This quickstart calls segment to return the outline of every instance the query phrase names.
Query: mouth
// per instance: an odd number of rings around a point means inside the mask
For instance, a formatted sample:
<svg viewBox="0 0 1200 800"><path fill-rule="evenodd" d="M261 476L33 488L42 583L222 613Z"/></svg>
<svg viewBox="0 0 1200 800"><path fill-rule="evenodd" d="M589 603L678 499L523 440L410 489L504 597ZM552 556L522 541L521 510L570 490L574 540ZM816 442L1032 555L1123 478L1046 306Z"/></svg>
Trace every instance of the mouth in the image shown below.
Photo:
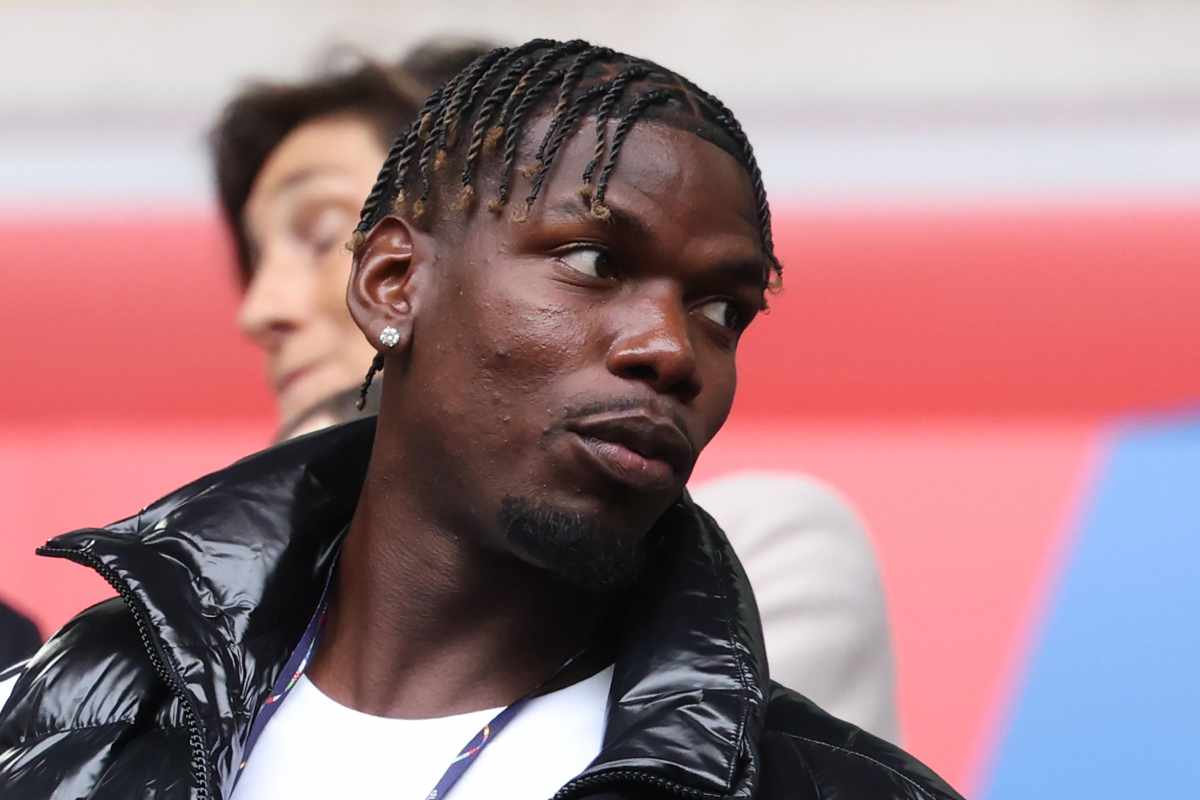
<svg viewBox="0 0 1200 800"><path fill-rule="evenodd" d="M693 447L679 426L669 419L643 409L595 415L572 421L568 428L576 437L593 464L615 481L643 491L668 490L683 485L690 474L695 458Z"/></svg>

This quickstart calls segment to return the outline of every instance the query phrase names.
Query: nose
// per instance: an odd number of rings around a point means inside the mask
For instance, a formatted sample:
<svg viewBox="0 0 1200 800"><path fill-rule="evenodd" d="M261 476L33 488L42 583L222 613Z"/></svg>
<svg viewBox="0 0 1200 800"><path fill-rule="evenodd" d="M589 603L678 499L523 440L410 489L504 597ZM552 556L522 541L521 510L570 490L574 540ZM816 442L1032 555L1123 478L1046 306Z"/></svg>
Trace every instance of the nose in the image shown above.
<svg viewBox="0 0 1200 800"><path fill-rule="evenodd" d="M308 290L306 278L297 270L289 269L284 260L264 254L257 265L242 301L238 314L238 324L243 333L262 349L269 351L277 350L287 336L301 326L308 311Z"/></svg>
<svg viewBox="0 0 1200 800"><path fill-rule="evenodd" d="M618 329L607 354L607 366L611 373L627 379L644 382L660 394L669 395L687 404L700 393L702 386L689 329L689 315L677 293L664 289L641 297L626 307L627 313L620 315Z"/></svg>

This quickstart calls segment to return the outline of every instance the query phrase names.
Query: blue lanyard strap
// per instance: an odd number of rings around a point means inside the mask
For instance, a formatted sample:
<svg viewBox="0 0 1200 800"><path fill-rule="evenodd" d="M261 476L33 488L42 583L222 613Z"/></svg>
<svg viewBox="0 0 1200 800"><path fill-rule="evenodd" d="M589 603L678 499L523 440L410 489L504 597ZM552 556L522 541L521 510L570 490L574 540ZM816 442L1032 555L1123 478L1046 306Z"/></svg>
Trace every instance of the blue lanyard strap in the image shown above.
<svg viewBox="0 0 1200 800"><path fill-rule="evenodd" d="M471 739L450 764L442 776L427 795L425 800L438 800L445 797L491 740L495 738L529 700L534 693L530 693L503 709Z"/></svg>
<svg viewBox="0 0 1200 800"><path fill-rule="evenodd" d="M239 774L245 767L264 729L306 670L318 643L327 615L327 595L330 584L327 580L319 603L297 645L289 657L252 725L243 753L243 759L239 767ZM463 747L428 794L425 800L440 800L446 796L486 746L498 735L529 701L545 687L559 677L582 656L583 650L565 662L543 683L502 710ZM331 569L330 578L336 570Z"/></svg>
<svg viewBox="0 0 1200 800"><path fill-rule="evenodd" d="M239 767L239 772L244 769L251 754L267 724L277 711L283 699L289 694L306 670L319 638L320 631L325 621L327 612L326 597L328 586L328 580L317 608L306 627L297 646L292 651L264 704L256 716L253 723L243 751L243 758ZM330 570L331 577L334 570Z"/></svg>

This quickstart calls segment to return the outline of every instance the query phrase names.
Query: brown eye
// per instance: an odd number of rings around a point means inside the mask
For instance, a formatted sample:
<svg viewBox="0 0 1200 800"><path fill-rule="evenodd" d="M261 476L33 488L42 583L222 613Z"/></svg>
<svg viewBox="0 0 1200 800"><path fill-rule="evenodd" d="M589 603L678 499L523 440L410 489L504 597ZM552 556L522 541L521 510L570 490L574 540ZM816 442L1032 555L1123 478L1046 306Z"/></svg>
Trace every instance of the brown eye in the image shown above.
<svg viewBox="0 0 1200 800"><path fill-rule="evenodd" d="M697 309L699 313L720 325L739 332L744 326L743 315L734 303L728 300L719 299L706 302Z"/></svg>
<svg viewBox="0 0 1200 800"><path fill-rule="evenodd" d="M596 247L581 246L559 256L558 260L568 267L589 277L604 279L612 277L608 255L603 249Z"/></svg>

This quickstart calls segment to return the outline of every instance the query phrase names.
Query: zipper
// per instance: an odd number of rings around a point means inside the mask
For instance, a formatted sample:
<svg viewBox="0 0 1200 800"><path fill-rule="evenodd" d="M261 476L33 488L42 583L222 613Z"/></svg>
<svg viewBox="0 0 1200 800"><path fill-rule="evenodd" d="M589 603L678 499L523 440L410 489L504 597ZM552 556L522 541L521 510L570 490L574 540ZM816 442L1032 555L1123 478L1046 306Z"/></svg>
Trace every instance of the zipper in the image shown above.
<svg viewBox="0 0 1200 800"><path fill-rule="evenodd" d="M155 670L182 703L183 714L187 727L190 752L190 766L193 782L197 789L197 800L207 800L211 797L208 758L205 746L206 735L192 696L187 691L179 674L168 665L159 642L152 633L148 613L138 597L122 578L106 564L94 555L73 549L49 544L36 549L38 555L63 558L93 569L116 590L131 612L143 646Z"/></svg>
<svg viewBox="0 0 1200 800"><path fill-rule="evenodd" d="M578 777L569 782L554 795L551 800L564 800L577 795L580 790L599 787L606 784L631 783L650 785L674 795L692 800L711 800L720 796L636 770L612 770Z"/></svg>

